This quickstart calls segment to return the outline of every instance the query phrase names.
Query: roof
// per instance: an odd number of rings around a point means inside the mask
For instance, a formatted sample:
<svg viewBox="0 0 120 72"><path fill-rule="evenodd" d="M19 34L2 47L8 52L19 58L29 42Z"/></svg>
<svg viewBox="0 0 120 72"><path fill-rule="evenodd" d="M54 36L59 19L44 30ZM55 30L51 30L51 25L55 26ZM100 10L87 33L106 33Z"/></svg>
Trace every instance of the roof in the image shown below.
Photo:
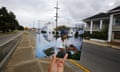
<svg viewBox="0 0 120 72"><path fill-rule="evenodd" d="M95 15L94 15L85 19L84 18L84 22L86 20L92 19L101 18L108 17L110 15L107 13L100 13Z"/></svg>
<svg viewBox="0 0 120 72"><path fill-rule="evenodd" d="M109 17L110 14L112 13L112 14L116 13L120 13L120 6L118 6L110 10L106 13L101 12L103 13L99 13L97 14L92 16L82 20L84 21L93 19L104 18Z"/></svg>
<svg viewBox="0 0 120 72"><path fill-rule="evenodd" d="M120 10L120 6L118 6L110 10L109 11L109 12L113 11L117 11Z"/></svg>

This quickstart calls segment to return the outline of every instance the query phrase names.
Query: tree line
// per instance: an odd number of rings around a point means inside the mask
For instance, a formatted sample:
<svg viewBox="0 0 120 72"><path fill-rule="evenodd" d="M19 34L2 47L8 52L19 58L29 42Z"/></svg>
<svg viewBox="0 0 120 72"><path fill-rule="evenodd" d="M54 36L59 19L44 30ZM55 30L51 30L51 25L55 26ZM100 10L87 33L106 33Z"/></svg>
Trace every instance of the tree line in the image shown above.
<svg viewBox="0 0 120 72"><path fill-rule="evenodd" d="M9 32L13 32L15 30L23 30L24 29L23 26L19 25L18 20L17 22L16 15L11 11L9 11L5 8L7 7L3 7L1 8L0 9L0 32L4 32L2 33Z"/></svg>

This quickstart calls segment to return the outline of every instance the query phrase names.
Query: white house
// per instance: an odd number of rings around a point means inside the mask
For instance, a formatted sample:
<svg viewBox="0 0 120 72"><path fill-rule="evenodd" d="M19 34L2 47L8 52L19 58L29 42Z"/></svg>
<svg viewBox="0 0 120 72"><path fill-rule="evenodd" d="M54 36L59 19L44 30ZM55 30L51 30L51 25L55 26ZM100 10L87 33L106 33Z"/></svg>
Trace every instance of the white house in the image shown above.
<svg viewBox="0 0 120 72"><path fill-rule="evenodd" d="M86 26L85 31L89 31L91 35L94 31L100 31L106 27L107 29L108 27L108 37L107 42L120 42L120 6L117 7L110 10L106 13L100 13L93 16L87 18L83 20L83 21L87 23L87 28Z"/></svg>

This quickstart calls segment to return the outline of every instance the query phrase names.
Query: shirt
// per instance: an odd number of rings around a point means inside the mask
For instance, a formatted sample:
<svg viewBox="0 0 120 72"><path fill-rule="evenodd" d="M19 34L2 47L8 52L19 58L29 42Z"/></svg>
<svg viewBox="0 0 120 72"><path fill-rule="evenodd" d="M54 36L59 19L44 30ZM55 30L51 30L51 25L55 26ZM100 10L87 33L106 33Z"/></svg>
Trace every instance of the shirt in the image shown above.
<svg viewBox="0 0 120 72"><path fill-rule="evenodd" d="M66 48L67 47L71 44L73 44L68 40L70 39L65 39L63 42L61 38L58 38L56 44L56 48Z"/></svg>

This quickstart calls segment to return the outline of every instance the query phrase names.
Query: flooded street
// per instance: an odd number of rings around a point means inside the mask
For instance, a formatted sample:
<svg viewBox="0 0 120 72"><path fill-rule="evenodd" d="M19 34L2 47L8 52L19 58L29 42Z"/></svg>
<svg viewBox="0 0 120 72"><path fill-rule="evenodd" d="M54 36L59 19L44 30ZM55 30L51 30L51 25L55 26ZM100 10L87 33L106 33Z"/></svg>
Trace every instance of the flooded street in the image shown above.
<svg viewBox="0 0 120 72"><path fill-rule="evenodd" d="M48 49L49 48L54 48L55 49L57 45L59 45L60 42L58 42L59 37L56 41L56 39L52 34L48 35L39 33L39 35L37 32L36 37L36 57L41 58L42 58L46 57L46 53L45 55L44 50ZM67 39L69 43L73 44L79 51L81 51L82 45L82 38L80 37L77 38L71 37Z"/></svg>

